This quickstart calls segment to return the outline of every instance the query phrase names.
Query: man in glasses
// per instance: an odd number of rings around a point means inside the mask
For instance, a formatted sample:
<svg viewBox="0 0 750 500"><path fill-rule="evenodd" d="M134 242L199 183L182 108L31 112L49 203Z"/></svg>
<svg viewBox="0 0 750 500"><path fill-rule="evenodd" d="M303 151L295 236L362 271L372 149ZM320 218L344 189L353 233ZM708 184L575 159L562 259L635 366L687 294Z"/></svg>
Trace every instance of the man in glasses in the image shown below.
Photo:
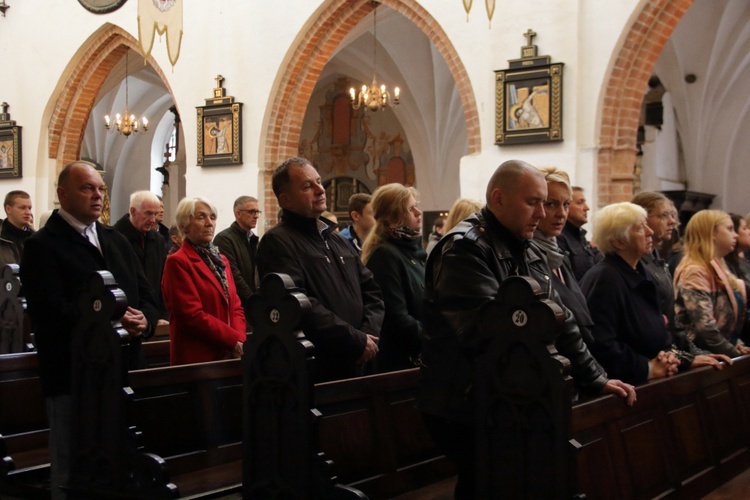
<svg viewBox="0 0 750 500"><path fill-rule="evenodd" d="M259 238L253 232L257 225L258 220L262 212L258 208L258 200L250 196L241 196L235 200L233 207L235 220L230 227L218 233L214 239L214 243L228 259L236 285L238 294L246 311L250 298L256 291L255 271L256 267L256 254Z"/></svg>

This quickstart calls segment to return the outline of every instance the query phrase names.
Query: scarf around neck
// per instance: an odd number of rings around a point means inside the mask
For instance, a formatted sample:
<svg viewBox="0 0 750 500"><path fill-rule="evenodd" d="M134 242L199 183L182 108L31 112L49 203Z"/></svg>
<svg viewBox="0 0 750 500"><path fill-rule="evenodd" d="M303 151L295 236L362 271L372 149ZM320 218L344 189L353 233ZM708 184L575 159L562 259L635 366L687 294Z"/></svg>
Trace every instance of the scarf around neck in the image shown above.
<svg viewBox="0 0 750 500"><path fill-rule="evenodd" d="M218 247L212 243L205 245L198 244L187 239L186 239L193 247L212 272L222 286L225 297L229 302L228 284L226 272L226 266Z"/></svg>
<svg viewBox="0 0 750 500"><path fill-rule="evenodd" d="M547 258L548 264L552 270L561 268L565 257L560 248L558 247L556 237L546 237L542 232L537 229L534 234L534 240L537 244L545 253Z"/></svg>

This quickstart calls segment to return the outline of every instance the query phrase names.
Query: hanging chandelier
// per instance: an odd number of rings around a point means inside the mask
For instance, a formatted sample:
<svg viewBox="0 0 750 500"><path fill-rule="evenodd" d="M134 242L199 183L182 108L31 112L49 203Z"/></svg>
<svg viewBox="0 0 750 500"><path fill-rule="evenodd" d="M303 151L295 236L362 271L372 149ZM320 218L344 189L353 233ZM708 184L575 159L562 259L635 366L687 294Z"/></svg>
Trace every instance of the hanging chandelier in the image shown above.
<svg viewBox="0 0 750 500"><path fill-rule="evenodd" d="M380 2L372 1L374 22L373 35L373 76L372 83L370 87L363 85L358 95L353 87L350 90L350 98L353 109L358 109L364 105L366 109L374 112L386 108L390 106L394 107L399 104L400 89L395 86L394 91L393 100L385 84L378 85L376 78L376 59L377 37L377 8Z"/></svg>
<svg viewBox="0 0 750 500"><path fill-rule="evenodd" d="M148 121L146 117L142 117L142 130L139 129L140 124L133 114L130 114L128 106L129 95L128 92L128 57L130 50L128 49L125 55L125 110L124 115L116 114L115 119L116 131L124 135L126 138L132 134L137 133L140 131L145 132L148 130ZM110 116L106 114L105 119L105 127L108 131L112 131Z"/></svg>

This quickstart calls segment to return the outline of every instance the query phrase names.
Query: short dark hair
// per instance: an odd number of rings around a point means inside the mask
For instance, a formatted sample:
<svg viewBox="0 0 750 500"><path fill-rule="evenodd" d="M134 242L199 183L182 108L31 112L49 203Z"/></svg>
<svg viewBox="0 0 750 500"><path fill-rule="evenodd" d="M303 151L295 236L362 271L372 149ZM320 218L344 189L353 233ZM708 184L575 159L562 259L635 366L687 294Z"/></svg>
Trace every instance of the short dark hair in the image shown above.
<svg viewBox="0 0 750 500"><path fill-rule="evenodd" d="M434 227L438 228L442 228L446 222L447 218L446 216L441 215L436 218L434 222Z"/></svg>
<svg viewBox="0 0 750 500"><path fill-rule="evenodd" d="M371 203L372 197L370 194L362 193L356 193L351 195L348 201L348 213L355 212L361 214L366 206Z"/></svg>
<svg viewBox="0 0 750 500"><path fill-rule="evenodd" d="M235 210L239 209L249 202L258 202L257 198L250 196L243 195L243 196L238 197L235 201L233 206L233 210Z"/></svg>
<svg viewBox="0 0 750 500"><path fill-rule="evenodd" d="M290 182L289 170L291 166L299 166L312 165L307 159L298 157L293 157L286 160L275 169L272 178L272 189L277 199L288 186Z"/></svg>
<svg viewBox="0 0 750 500"><path fill-rule="evenodd" d="M30 199L30 195L26 192L21 190L13 190L8 193L5 197L4 202L4 206L13 205L16 199L20 198L25 199Z"/></svg>

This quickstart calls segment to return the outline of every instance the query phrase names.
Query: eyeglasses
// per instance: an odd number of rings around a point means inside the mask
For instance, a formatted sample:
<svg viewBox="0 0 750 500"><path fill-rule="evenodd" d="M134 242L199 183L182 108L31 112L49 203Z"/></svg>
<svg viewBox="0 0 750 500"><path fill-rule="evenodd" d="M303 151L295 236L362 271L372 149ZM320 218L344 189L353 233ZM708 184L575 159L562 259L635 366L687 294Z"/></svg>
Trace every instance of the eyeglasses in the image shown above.
<svg viewBox="0 0 750 500"><path fill-rule="evenodd" d="M241 212L248 213L252 215L258 215L262 214L262 211L260 210L253 209L247 210L241 209L237 211Z"/></svg>
<svg viewBox="0 0 750 500"><path fill-rule="evenodd" d="M652 214L649 216L655 217L662 220L667 220L671 218L675 220L677 219L677 217L675 213L666 211L661 213L656 214Z"/></svg>

